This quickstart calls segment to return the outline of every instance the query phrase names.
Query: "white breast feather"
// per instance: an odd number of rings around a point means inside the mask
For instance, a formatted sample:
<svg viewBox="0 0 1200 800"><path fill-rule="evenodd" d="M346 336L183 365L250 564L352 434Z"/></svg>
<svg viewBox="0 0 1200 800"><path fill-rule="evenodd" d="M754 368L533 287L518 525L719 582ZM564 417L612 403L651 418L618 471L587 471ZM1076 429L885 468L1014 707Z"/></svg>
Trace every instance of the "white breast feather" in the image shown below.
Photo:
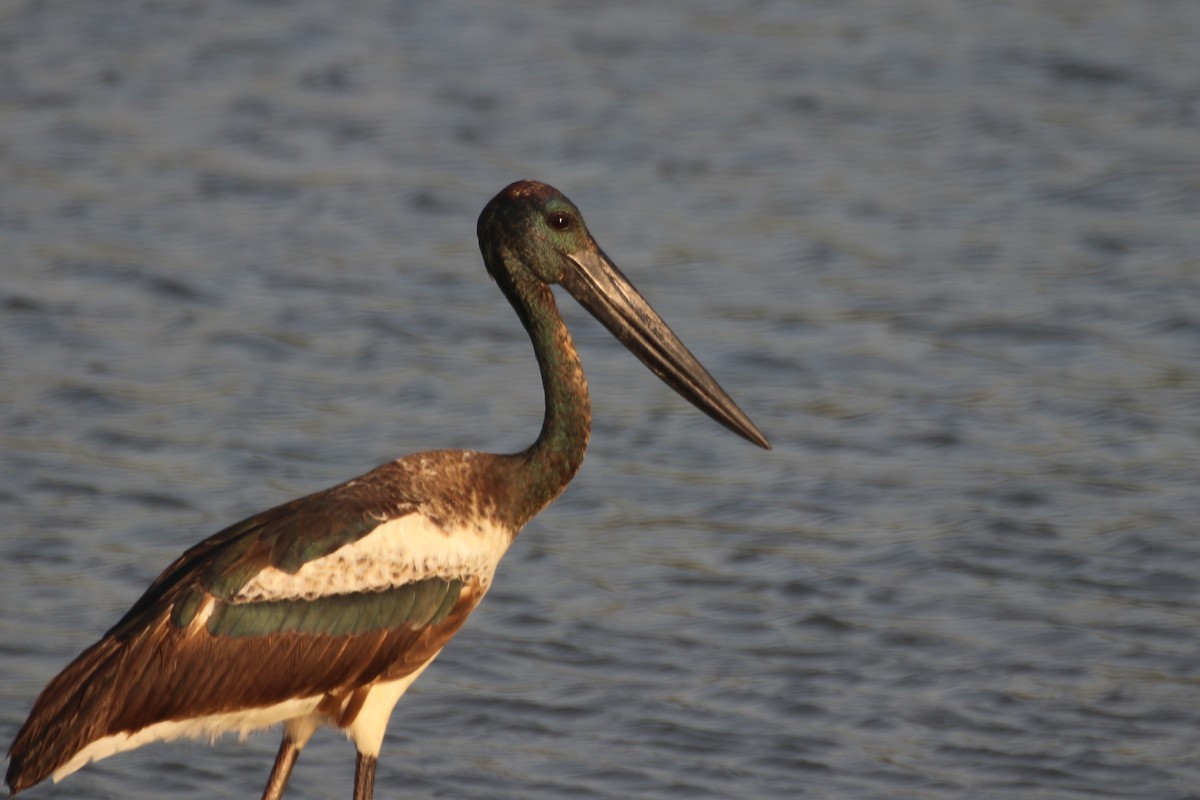
<svg viewBox="0 0 1200 800"><path fill-rule="evenodd" d="M245 585L234 599L234 603L290 599L312 599L328 595L382 590L425 578L438 577L449 579L475 577L488 586L499 561L511 541L509 533L500 526L484 521L467 528L443 529L422 514L414 513L382 524L360 540L346 545L328 555L307 563L294 575L272 567L263 570Z"/></svg>

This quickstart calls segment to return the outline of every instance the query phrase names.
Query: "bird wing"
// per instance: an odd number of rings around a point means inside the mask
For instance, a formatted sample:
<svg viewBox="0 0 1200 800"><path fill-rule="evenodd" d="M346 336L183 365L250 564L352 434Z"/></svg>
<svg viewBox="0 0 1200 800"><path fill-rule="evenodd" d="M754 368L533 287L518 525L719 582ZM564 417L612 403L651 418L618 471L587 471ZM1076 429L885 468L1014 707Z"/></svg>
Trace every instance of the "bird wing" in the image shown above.
<svg viewBox="0 0 1200 800"><path fill-rule="evenodd" d="M431 572L429 550L367 576L367 587L356 591L344 573L357 567L345 556L400 558L408 541L455 541L424 516L425 498L393 491L385 505L375 500L379 481L395 481L399 462L342 485L298 499L237 523L192 547L164 570L121 620L46 686L10 749L8 784L16 792L70 763L82 750L107 737L133 737L159 723L218 719L222 715L275 706L297 698L323 698L322 708L343 706L351 693L376 681L397 679L415 671L435 656L480 601L490 582L491 570L462 559L436 558Z"/></svg>
<svg viewBox="0 0 1200 800"><path fill-rule="evenodd" d="M205 539L187 550L160 574L131 608L105 635L120 636L139 630L163 603L186 586L229 599L249 580L268 566L294 572L307 562L317 559L361 538L386 521L402 518L419 510L422 500L416 497L391 499L386 504L371 500L371 486L379 481L375 476L388 469L383 467L361 478L301 497L245 519Z"/></svg>

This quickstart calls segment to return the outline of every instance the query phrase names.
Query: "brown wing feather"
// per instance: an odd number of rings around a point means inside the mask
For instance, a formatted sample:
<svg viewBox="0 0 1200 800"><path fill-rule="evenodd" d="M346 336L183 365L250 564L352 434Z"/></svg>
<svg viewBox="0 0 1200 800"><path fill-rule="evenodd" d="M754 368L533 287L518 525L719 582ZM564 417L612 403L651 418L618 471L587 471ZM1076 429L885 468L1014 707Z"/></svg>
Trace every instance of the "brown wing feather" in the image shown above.
<svg viewBox="0 0 1200 800"><path fill-rule="evenodd" d="M291 698L325 695L330 699L321 708L339 706L331 700L382 679L396 679L413 672L437 653L480 600L485 587L477 581L465 580L454 606L427 624L399 624L343 635L309 632L261 632L257 636L212 635L202 625L191 625L207 597L229 602L245 582L268 565L293 573L305 563L362 537L381 523L417 511L447 526L462 523L464 515L483 506L496 513L507 490L497 482L492 456L454 451L433 451L388 464L349 482L295 500L237 523L194 546L164 570L120 621L47 685L10 748L6 780L13 794L40 782L91 743L119 732L132 733L159 722L186 720L236 710L267 707ZM354 715L343 712L340 724L350 725ZM519 521L508 520L515 536Z"/></svg>
<svg viewBox="0 0 1200 800"><path fill-rule="evenodd" d="M482 597L484 587L477 581L466 582L450 612L434 624L340 636L306 633L281 633L241 637L213 636L200 625L181 629L171 624L169 607L135 634L108 635L86 650L45 687L10 749L7 783L14 794L43 780L92 742L117 733L132 733L159 722L180 721L245 709L268 707L292 698L345 695L374 682L405 677L433 657L458 630ZM337 720L348 726L353 717Z"/></svg>

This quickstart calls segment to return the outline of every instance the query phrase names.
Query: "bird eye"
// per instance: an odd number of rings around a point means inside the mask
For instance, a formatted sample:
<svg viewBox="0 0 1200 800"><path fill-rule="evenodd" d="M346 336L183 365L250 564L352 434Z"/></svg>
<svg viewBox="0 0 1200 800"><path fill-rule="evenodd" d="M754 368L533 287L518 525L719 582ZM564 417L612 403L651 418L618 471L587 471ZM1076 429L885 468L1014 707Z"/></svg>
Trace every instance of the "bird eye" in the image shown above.
<svg viewBox="0 0 1200 800"><path fill-rule="evenodd" d="M548 215L547 220L548 224L557 231L564 231L570 227L571 223L571 217L564 212L553 212Z"/></svg>

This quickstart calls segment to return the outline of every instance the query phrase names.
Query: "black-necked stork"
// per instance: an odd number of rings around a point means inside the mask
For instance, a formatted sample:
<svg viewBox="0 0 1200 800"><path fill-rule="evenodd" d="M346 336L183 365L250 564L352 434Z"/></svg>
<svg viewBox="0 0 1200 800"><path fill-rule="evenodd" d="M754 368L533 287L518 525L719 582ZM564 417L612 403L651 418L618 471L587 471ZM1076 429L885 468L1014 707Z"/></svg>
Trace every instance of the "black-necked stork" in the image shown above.
<svg viewBox="0 0 1200 800"><path fill-rule="evenodd" d="M6 782L14 795L51 776L61 780L87 763L155 741L249 731L283 723L283 740L262 797L280 799L298 754L320 725L344 729L357 748L354 798L371 798L378 755L393 706L461 626L488 589L498 562L523 526L558 496L580 468L590 433L590 400L579 357L554 301L551 284L561 285L667 384L721 424L765 449L770 444L595 243L575 206L557 190L540 182L521 181L504 188L483 210L476 230L487 269L516 311L532 340L544 387L545 411L540 435L529 449L510 455L448 450L423 452L400 459L340 485L297 499L244 520L195 545L168 566L117 624L48 683L10 748Z"/></svg>

